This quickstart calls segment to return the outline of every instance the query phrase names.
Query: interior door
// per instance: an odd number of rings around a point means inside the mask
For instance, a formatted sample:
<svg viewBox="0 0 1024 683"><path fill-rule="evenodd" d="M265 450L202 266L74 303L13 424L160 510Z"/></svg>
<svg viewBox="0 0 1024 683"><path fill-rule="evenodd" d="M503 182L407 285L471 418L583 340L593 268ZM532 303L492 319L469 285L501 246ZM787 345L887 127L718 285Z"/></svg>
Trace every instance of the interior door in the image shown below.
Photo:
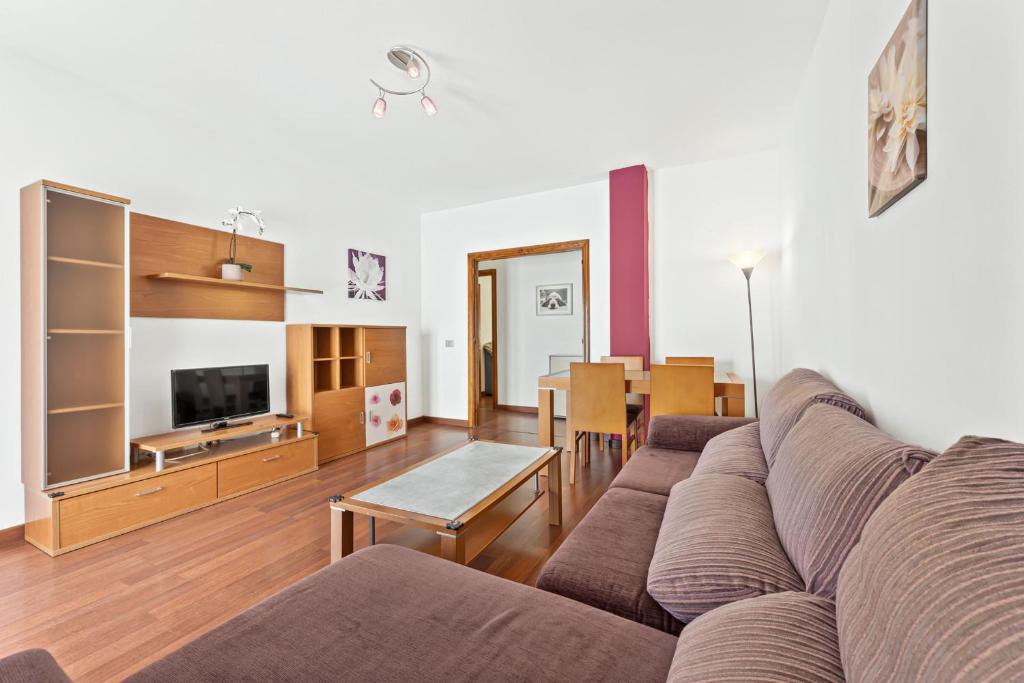
<svg viewBox="0 0 1024 683"><path fill-rule="evenodd" d="M406 381L406 332L404 328L366 328L364 332L365 366L365 385L370 387Z"/></svg>
<svg viewBox="0 0 1024 683"><path fill-rule="evenodd" d="M320 463L363 449L365 445L364 389L360 387L315 393L313 400L313 429L319 433L318 448L318 459Z"/></svg>
<svg viewBox="0 0 1024 683"><path fill-rule="evenodd" d="M405 382L400 382L379 386L365 388L365 413L366 417L365 434L366 445L369 446L401 436L406 433L406 411Z"/></svg>

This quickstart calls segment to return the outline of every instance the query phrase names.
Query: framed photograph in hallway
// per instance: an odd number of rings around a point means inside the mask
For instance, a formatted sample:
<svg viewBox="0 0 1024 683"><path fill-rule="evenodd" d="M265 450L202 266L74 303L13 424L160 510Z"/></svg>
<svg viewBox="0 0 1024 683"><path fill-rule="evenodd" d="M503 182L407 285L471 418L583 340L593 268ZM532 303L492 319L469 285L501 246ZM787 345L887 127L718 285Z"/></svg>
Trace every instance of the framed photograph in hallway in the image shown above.
<svg viewBox="0 0 1024 683"><path fill-rule="evenodd" d="M927 0L913 0L868 78L869 127L869 217L877 217L927 178Z"/></svg>
<svg viewBox="0 0 1024 683"><path fill-rule="evenodd" d="M555 285L537 285L536 290L536 312L538 316L572 315L572 284L557 284Z"/></svg>

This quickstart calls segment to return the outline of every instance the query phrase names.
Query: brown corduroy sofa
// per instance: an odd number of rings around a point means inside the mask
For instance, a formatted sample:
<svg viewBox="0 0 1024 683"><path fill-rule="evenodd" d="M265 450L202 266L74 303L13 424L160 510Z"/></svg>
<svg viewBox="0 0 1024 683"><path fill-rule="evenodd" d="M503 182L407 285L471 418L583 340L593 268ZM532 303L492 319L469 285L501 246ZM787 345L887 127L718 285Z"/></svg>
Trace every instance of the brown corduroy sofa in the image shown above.
<svg viewBox="0 0 1024 683"><path fill-rule="evenodd" d="M967 436L940 456L894 440L864 421L861 408L817 373L800 369L782 379L766 397L760 423L704 418L656 419L647 446L636 453L606 493L546 565L536 590L393 545L366 548L279 593L131 677L133 681L342 680L397 681L541 680L546 681L979 681L1024 680L1024 445ZM29 651L0 662L0 682L67 680L45 651Z"/></svg>

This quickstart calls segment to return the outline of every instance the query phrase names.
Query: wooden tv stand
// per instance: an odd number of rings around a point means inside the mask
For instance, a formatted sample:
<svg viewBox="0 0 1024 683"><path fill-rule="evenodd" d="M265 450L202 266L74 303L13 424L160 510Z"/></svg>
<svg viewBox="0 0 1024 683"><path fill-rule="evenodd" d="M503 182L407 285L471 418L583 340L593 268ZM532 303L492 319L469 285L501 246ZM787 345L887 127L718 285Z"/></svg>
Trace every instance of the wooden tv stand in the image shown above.
<svg viewBox="0 0 1024 683"><path fill-rule="evenodd" d="M255 418L251 424L204 433L198 429L140 437L131 441L136 453L153 453L153 459L135 463L129 472L40 492L27 490L25 494L41 496L47 513L26 522L25 539L51 555L55 556L317 470L317 435L301 429L306 416L298 415L290 419L271 417ZM205 451L176 460L175 451L202 444ZM269 431L275 428L283 428L280 437L274 440ZM157 453L161 453L162 468L158 468Z"/></svg>
<svg viewBox="0 0 1024 683"><path fill-rule="evenodd" d="M303 423L309 417L300 415L290 418L282 418L275 416L263 417L214 430L199 428L153 435L131 439L131 445L139 451L152 454L156 472L165 470L166 455L168 451L196 446L209 442L235 438L255 433L268 432L276 428L281 429L294 428L298 437L304 436Z"/></svg>

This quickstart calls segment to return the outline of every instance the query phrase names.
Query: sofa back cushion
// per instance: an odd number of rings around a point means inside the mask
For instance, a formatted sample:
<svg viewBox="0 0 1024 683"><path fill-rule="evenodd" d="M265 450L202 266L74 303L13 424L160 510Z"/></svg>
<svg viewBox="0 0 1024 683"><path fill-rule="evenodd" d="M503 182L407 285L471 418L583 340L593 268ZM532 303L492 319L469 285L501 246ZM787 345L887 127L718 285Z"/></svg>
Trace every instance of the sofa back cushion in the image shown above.
<svg viewBox="0 0 1024 683"><path fill-rule="evenodd" d="M831 600L798 592L782 592L733 603L704 614L686 627L679 637L667 683L723 683L735 681L752 681L796 683L844 683L836 629L834 604Z"/></svg>
<svg viewBox="0 0 1024 683"><path fill-rule="evenodd" d="M728 474L743 477L763 484L768 474L768 470L760 440L760 426L755 422L720 434L708 441L695 467L691 476L710 474Z"/></svg>
<svg viewBox="0 0 1024 683"><path fill-rule="evenodd" d="M841 572L837 600L837 618L840 647L848 681L1024 681L1024 445L993 439L965 437L911 479L881 505L863 529L862 538Z"/></svg>
<svg viewBox="0 0 1024 683"><path fill-rule="evenodd" d="M803 584L777 539L767 495L762 485L741 477L726 475L710 474L685 480L675 485L670 494L647 577L647 591L662 607L684 624L715 608L739 600L775 592L803 590Z"/></svg>
<svg viewBox="0 0 1024 683"><path fill-rule="evenodd" d="M834 596L840 569L859 538L865 522L884 499L934 457L934 453L896 440L865 421L840 408L820 404L811 406L782 443L765 483L780 541L811 593L827 597Z"/></svg>
<svg viewBox="0 0 1024 683"><path fill-rule="evenodd" d="M767 464L769 469L773 466L777 451L788 433L799 420L808 407L816 403L824 403L841 408L863 419L867 416L864 409L855 401L818 373L812 370L798 368L786 374L772 388L765 397L760 410L760 435Z"/></svg>

